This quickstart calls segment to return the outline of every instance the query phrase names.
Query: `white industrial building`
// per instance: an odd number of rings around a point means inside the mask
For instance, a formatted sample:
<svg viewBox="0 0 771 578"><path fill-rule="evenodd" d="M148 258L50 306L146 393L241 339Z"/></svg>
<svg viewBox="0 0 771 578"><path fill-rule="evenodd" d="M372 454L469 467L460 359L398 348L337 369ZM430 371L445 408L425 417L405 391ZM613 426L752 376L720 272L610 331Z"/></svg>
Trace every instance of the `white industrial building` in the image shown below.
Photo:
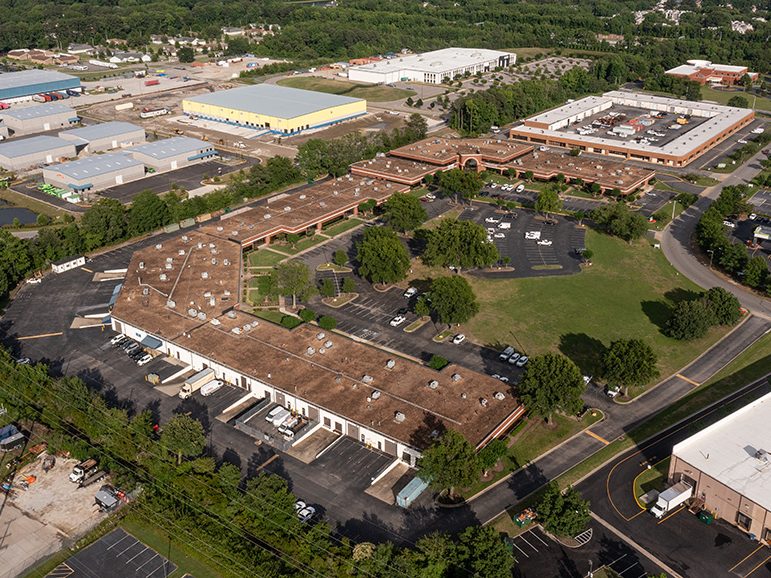
<svg viewBox="0 0 771 578"><path fill-rule="evenodd" d="M53 136L42 135L0 143L0 167L10 171L20 171L44 164L48 164L76 156L75 146L71 143Z"/></svg>
<svg viewBox="0 0 771 578"><path fill-rule="evenodd" d="M93 192L140 179L145 176L145 168L142 162L123 152L118 152L87 157L74 161L45 167L43 171L44 182L54 186L76 192Z"/></svg>
<svg viewBox="0 0 771 578"><path fill-rule="evenodd" d="M218 156L218 153L210 143L194 138L181 136L141 144L127 149L135 159L141 161L147 166L158 172L173 170L194 164L211 160Z"/></svg>
<svg viewBox="0 0 771 578"><path fill-rule="evenodd" d="M14 107L0 112L0 118L7 127L16 135L23 135L70 127L80 121L77 113L70 107L60 102L52 102L43 104L24 107Z"/></svg>
<svg viewBox="0 0 771 578"><path fill-rule="evenodd" d="M448 48L430 52L387 59L349 68L348 76L351 81L379 84L389 84L401 81L408 81L435 84L440 84L446 79L453 79L457 76L463 76L467 73L473 75L479 72L484 73L500 68L505 68L516 63L516 55L512 53L478 48Z"/></svg>
<svg viewBox="0 0 771 578"><path fill-rule="evenodd" d="M145 132L143 127L126 122L112 121L59 132L59 138L73 142L78 149L90 153L94 153L141 144L145 142Z"/></svg>

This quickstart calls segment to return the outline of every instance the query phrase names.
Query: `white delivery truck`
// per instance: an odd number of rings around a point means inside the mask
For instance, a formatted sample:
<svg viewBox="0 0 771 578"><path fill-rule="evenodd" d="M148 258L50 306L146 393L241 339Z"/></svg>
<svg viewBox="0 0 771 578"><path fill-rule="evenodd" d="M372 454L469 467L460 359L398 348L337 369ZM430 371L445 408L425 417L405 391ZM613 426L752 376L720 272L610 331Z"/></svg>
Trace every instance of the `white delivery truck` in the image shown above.
<svg viewBox="0 0 771 578"><path fill-rule="evenodd" d="M214 370L210 368L207 368L193 375L185 381L178 394L181 399L187 399L189 398L204 385L215 378Z"/></svg>
<svg viewBox="0 0 771 578"><path fill-rule="evenodd" d="M656 518L660 519L667 513L672 511L690 499L693 494L693 487L685 482L679 482L660 493L657 501L650 511Z"/></svg>

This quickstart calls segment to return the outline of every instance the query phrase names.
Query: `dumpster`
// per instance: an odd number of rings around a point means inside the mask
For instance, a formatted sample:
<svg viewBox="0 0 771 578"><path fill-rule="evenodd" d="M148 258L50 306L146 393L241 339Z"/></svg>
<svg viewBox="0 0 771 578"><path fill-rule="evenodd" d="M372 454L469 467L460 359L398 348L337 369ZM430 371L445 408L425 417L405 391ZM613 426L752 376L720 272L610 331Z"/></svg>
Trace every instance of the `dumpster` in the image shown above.
<svg viewBox="0 0 771 578"><path fill-rule="evenodd" d="M712 524L714 521L714 515L707 510L702 510L698 515L698 519L704 523L708 525Z"/></svg>

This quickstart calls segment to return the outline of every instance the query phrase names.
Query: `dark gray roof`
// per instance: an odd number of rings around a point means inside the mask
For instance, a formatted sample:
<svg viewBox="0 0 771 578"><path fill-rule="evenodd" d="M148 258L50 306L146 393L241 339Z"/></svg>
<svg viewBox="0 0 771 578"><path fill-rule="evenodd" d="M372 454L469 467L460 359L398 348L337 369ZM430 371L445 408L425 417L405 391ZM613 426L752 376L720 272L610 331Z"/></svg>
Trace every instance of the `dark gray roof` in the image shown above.
<svg viewBox="0 0 771 578"><path fill-rule="evenodd" d="M70 135L88 141L122 135L138 131L145 131L142 127L127 122L115 121L103 123L62 131L59 135Z"/></svg>
<svg viewBox="0 0 771 578"><path fill-rule="evenodd" d="M199 103L233 109L285 119L293 118L332 107L362 101L361 99L307 90L264 84L259 84L195 96L185 100Z"/></svg>
<svg viewBox="0 0 771 578"><path fill-rule="evenodd" d="M73 156L75 155L74 143L55 137L43 135L0 143L0 155L9 158L16 158L25 156L31 154L39 153L64 147L69 147Z"/></svg>
<svg viewBox="0 0 771 578"><path fill-rule="evenodd" d="M26 85L53 82L65 80L74 81L78 79L74 76L55 71L34 69L0 74L0 90Z"/></svg>
<svg viewBox="0 0 771 578"><path fill-rule="evenodd" d="M47 170L56 172L76 180L82 180L92 178L99 175L108 174L128 167L139 166L143 166L143 163L135 159L127 153L112 153L108 154L98 155L47 167Z"/></svg>
<svg viewBox="0 0 771 578"><path fill-rule="evenodd" d="M163 159L179 155L198 151L204 149L211 148L211 144L201 140L188 137L173 137L168 139L164 139L135 146L125 150L146 155L158 159Z"/></svg>
<svg viewBox="0 0 771 578"><path fill-rule="evenodd" d="M70 114L74 117L78 115L76 112L68 106L60 102L52 102L33 106L21 107L14 107L0 112L0 117L9 117L21 120L26 120L60 114Z"/></svg>

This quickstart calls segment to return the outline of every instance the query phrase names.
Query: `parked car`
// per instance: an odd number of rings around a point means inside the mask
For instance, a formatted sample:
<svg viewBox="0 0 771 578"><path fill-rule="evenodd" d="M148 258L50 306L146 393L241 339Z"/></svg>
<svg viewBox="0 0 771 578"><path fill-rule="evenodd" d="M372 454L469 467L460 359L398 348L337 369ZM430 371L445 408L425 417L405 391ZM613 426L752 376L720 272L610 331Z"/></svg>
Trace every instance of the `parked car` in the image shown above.
<svg viewBox="0 0 771 578"><path fill-rule="evenodd" d="M525 189L525 188L524 184L521 184L517 186L515 190L516 193L522 193Z"/></svg>
<svg viewBox="0 0 771 578"><path fill-rule="evenodd" d="M284 410L285 409L281 406L276 406L265 416L265 420L269 422L272 422L276 416ZM304 503L303 506L304 508Z"/></svg>
<svg viewBox="0 0 771 578"><path fill-rule="evenodd" d="M739 144L748 144L748 141L744 139L738 139L737 142Z"/></svg>
<svg viewBox="0 0 771 578"><path fill-rule="evenodd" d="M117 345L126 339L126 336L122 334L119 334L115 336L110 340L110 344L114 346Z"/></svg>
<svg viewBox="0 0 771 578"><path fill-rule="evenodd" d="M406 321L406 317L403 315L398 315L391 319L390 324L392 327L396 327L400 325Z"/></svg>
<svg viewBox="0 0 771 578"><path fill-rule="evenodd" d="M498 223L502 220L500 218L492 217L487 217L485 220L486 223Z"/></svg>
<svg viewBox="0 0 771 578"><path fill-rule="evenodd" d="M465 341L466 337L465 335L461 333L462 334L458 334L453 337L452 342L453 344L457 345Z"/></svg>
<svg viewBox="0 0 771 578"><path fill-rule="evenodd" d="M418 294L418 289L414 287L410 287L404 292L403 296L408 299L413 297Z"/></svg>
<svg viewBox="0 0 771 578"><path fill-rule="evenodd" d="M147 353L144 354L144 355L137 360L137 365L141 367L153 360L153 356Z"/></svg>
<svg viewBox="0 0 771 578"><path fill-rule="evenodd" d="M522 355L516 363L516 366L522 368L520 367L524 367L527 363L529 359L526 355Z"/></svg>
<svg viewBox="0 0 771 578"><path fill-rule="evenodd" d="M508 346L499 354L499 360L504 361L508 360L508 359L515 351L514 347Z"/></svg>
<svg viewBox="0 0 771 578"><path fill-rule="evenodd" d="M210 382L201 387L201 395L205 397L213 394L224 386L224 381L217 379Z"/></svg>
<svg viewBox="0 0 771 578"><path fill-rule="evenodd" d="M736 226L737 225L733 222L728 220L724 220L723 223L724 226L731 228L735 228Z"/></svg>
<svg viewBox="0 0 771 578"><path fill-rule="evenodd" d="M31 363L31 359L28 357L22 357L15 360L17 364L22 365L32 364Z"/></svg>
<svg viewBox="0 0 771 578"><path fill-rule="evenodd" d="M513 365L514 364L518 361L521 356L521 354L515 351L508 359L508 363Z"/></svg>
<svg viewBox="0 0 771 578"><path fill-rule="evenodd" d="M539 245L546 246L550 246L552 245L552 241L547 239L544 239L542 240L537 241L538 246Z"/></svg>
<svg viewBox="0 0 771 578"><path fill-rule="evenodd" d="M297 512L297 516L301 523L306 523L310 522L317 512L313 506L306 506Z"/></svg>
<svg viewBox="0 0 771 578"><path fill-rule="evenodd" d="M26 280L26 283L31 284L40 284L42 281L43 280L39 277L33 277Z"/></svg>
<svg viewBox="0 0 771 578"><path fill-rule="evenodd" d="M605 392L608 397L612 399L616 397L620 394L620 387L616 386L607 386Z"/></svg>
<svg viewBox="0 0 771 578"><path fill-rule="evenodd" d="M536 240L540 239L541 233L540 231L527 231L525 234L525 239L528 240Z"/></svg>
<svg viewBox="0 0 771 578"><path fill-rule="evenodd" d="M504 233L498 232L493 235L493 237L497 239L501 239L505 238L505 234Z"/></svg>

